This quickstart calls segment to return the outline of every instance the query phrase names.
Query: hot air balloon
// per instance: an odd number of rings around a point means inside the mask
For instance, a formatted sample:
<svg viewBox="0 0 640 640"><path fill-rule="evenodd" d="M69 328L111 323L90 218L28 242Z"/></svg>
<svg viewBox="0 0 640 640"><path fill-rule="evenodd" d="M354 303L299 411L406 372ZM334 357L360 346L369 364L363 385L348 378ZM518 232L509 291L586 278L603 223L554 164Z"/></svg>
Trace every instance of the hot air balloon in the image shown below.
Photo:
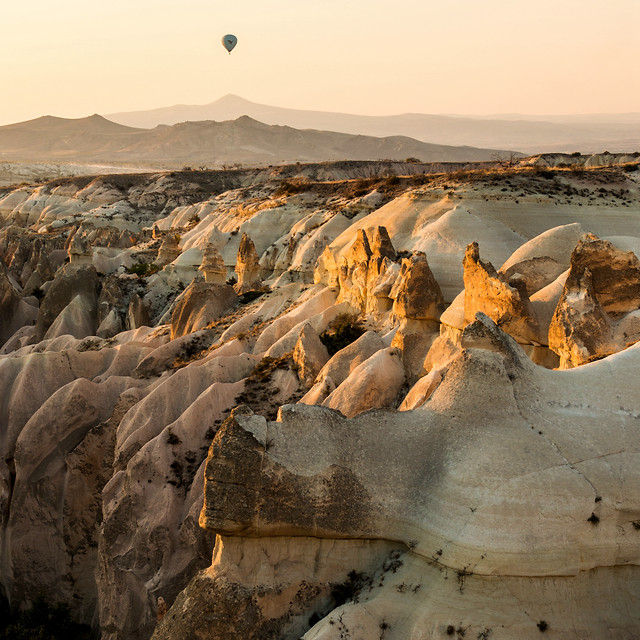
<svg viewBox="0 0 640 640"><path fill-rule="evenodd" d="M237 36L230 34L228 34L222 37L222 43L225 48L229 53L233 50L237 43Z"/></svg>

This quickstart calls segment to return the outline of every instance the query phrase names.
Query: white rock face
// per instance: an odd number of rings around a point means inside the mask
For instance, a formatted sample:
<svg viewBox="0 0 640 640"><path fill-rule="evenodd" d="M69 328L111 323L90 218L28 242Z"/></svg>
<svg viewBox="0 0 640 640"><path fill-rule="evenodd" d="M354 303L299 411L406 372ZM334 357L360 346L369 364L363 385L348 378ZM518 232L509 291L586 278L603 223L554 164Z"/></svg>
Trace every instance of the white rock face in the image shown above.
<svg viewBox="0 0 640 640"><path fill-rule="evenodd" d="M405 380L404 369L402 364L400 350L393 348L386 348L379 351L354 369L349 375L323 402L322 406L340 410L346 417L351 417L369 409L392 406L396 399Z"/></svg>

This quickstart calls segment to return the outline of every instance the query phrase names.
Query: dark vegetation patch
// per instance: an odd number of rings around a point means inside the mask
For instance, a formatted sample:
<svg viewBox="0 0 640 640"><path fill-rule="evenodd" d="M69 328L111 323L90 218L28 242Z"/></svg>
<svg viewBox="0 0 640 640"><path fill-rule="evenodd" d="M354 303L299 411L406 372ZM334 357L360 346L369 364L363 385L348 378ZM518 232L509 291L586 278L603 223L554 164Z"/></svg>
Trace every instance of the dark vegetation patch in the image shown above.
<svg viewBox="0 0 640 640"><path fill-rule="evenodd" d="M72 622L69 606L65 603L61 603L51 606L42 595L37 597L32 606L26 610L12 615L5 600L0 605L0 640L88 640L92 637L90 627Z"/></svg>
<svg viewBox="0 0 640 640"><path fill-rule="evenodd" d="M253 290L244 293L239 296L240 303L244 305L249 303L264 295L268 291L262 290L263 291L257 290Z"/></svg>
<svg viewBox="0 0 640 640"><path fill-rule="evenodd" d="M275 420L280 404L276 397L280 390L272 386L272 379L275 372L280 369L285 370L296 371L296 366L290 353L277 358L266 357L261 360L249 376L245 380L244 390L235 399L236 404L247 404L254 413L264 416L268 420ZM293 395L288 401L294 403L301 398L304 392L299 388L298 392Z"/></svg>
<svg viewBox="0 0 640 640"><path fill-rule="evenodd" d="M331 591L331 596L336 608L348 602L356 601L363 588L373 580L367 574L358 572L351 570L348 574L347 578L345 582L333 585Z"/></svg>
<svg viewBox="0 0 640 640"><path fill-rule="evenodd" d="M327 349L330 357L353 342L363 334L365 330L357 316L348 314L339 314L330 324L327 330L320 334L320 339Z"/></svg>
<svg viewBox="0 0 640 640"><path fill-rule="evenodd" d="M134 274L140 277L144 277L149 276L159 271L161 269L155 263L151 263L141 262L126 268L126 272L129 274Z"/></svg>
<svg viewBox="0 0 640 640"><path fill-rule="evenodd" d="M589 522L594 526L598 525L600 521L600 518L594 513L592 513L590 517L586 520Z"/></svg>

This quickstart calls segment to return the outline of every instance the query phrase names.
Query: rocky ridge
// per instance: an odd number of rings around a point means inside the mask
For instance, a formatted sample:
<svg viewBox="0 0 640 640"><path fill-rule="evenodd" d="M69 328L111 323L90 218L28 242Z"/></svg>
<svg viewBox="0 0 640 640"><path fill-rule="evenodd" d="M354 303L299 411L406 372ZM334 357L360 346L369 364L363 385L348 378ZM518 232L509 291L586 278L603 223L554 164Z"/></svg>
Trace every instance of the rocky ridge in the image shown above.
<svg viewBox="0 0 640 640"><path fill-rule="evenodd" d="M548 629L560 637L636 637L639 627L635 618L640 512L635 477L639 398L633 383L640 337L640 233L637 165L545 168L525 161L517 167L407 174L412 165L343 163L218 172L182 172L66 179L0 193L0 485L0 588L13 609L29 607L39 593L70 606L73 618L104 638L341 638L513 637L535 637Z"/></svg>

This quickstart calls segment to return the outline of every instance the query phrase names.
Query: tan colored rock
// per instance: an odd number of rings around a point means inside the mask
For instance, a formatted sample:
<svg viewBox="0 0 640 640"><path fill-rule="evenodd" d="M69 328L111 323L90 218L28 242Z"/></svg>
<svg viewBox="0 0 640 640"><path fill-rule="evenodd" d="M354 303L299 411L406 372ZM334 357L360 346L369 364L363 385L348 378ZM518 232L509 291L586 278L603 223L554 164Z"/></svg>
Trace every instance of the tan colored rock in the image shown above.
<svg viewBox="0 0 640 640"><path fill-rule="evenodd" d="M444 308L444 301L441 290L430 269L425 254L421 252L416 252L409 258L403 259L399 276L390 292L390 297L394 300L393 307L393 316L398 319L438 320Z"/></svg>
<svg viewBox="0 0 640 640"><path fill-rule="evenodd" d="M204 274L205 282L209 284L225 284L227 279L227 270L221 255L214 244L208 244L204 251L202 263L199 268Z"/></svg>
<svg viewBox="0 0 640 640"><path fill-rule="evenodd" d="M68 603L75 620L90 625L98 606L94 574L97 563L99 524L102 519L101 491L112 475L113 445L117 421L108 421L115 412L120 419L125 411L117 409L121 395L133 381L112 376L106 383L96 384L81 378L63 387L51 396L28 421L17 440L14 462L15 474L10 513L3 532L6 543L2 571L4 577L8 567L20 567L19 571L13 573L10 595L14 602L29 601L34 592L43 593L48 601Z"/></svg>
<svg viewBox="0 0 640 640"><path fill-rule="evenodd" d="M527 293L524 281L514 274L508 282L504 281L491 264L480 261L478 244L474 242L468 245L463 262L465 290L464 311L465 323L473 322L477 312L484 313L520 342L541 344L542 340L539 325Z"/></svg>
<svg viewBox="0 0 640 640"><path fill-rule="evenodd" d="M587 268L583 271L570 273L565 285L549 328L549 347L560 356L560 368L564 369L574 367L610 354L618 350L613 343L613 328L608 316L599 303L595 294L592 274Z"/></svg>
<svg viewBox="0 0 640 640"><path fill-rule="evenodd" d="M393 406L405 381L404 369L401 358L401 352L394 348L386 348L379 351L354 369L349 375L323 402L322 406L338 410L349 418L369 409Z"/></svg>
<svg viewBox="0 0 640 640"><path fill-rule="evenodd" d="M92 266L88 267L68 264L57 272L55 279L51 282L47 289L46 294L40 305L36 327L37 340L41 340L62 310L78 295L92 308L93 322L96 323L97 309L97 298L98 278L95 270ZM89 332L94 333L95 327Z"/></svg>
<svg viewBox="0 0 640 640"><path fill-rule="evenodd" d="M127 329L136 329L145 326L149 326L151 323L149 311L146 305L137 293L134 292L130 298L127 314Z"/></svg>
<svg viewBox="0 0 640 640"><path fill-rule="evenodd" d="M298 340L293 351L293 359L298 368L298 373L301 381L309 388L312 386L315 379L319 372L329 359L329 355L325 346L320 340L318 334L313 328L312 324L306 323L303 327L299 335Z"/></svg>
<svg viewBox="0 0 640 640"><path fill-rule="evenodd" d="M96 331L96 336L103 338L110 338L122 332L124 328L120 317L116 309L111 309L107 315L99 325Z"/></svg>
<svg viewBox="0 0 640 640"><path fill-rule="evenodd" d="M0 346L3 344L20 328L21 324L19 320L15 318L20 306L20 295L11 282L4 264L0 259L0 314L2 321L0 324Z"/></svg>
<svg viewBox="0 0 640 640"><path fill-rule="evenodd" d="M410 390L398 408L399 411L406 411L413 410L424 405L439 385L443 378L443 374L439 369L433 368L429 373L418 380Z"/></svg>
<svg viewBox="0 0 640 640"><path fill-rule="evenodd" d="M240 295L249 291L262 290L263 286L260 276L260 271L259 258L254 244L247 234L243 232L238 251L235 269L238 280L235 286L236 293Z"/></svg>
<svg viewBox="0 0 640 640"><path fill-rule="evenodd" d="M584 233L583 227L578 223L573 223L550 229L538 235L517 249L499 269L499 273L504 280L508 282L513 275L519 273L524 282L527 293L530 297L535 293L552 282L562 273L568 269L572 253L578 241Z"/></svg>
<svg viewBox="0 0 640 640"><path fill-rule="evenodd" d="M158 253L156 264L160 267L170 264L180 256L181 252L178 239L175 233L169 232L164 235L163 241Z"/></svg>
<svg viewBox="0 0 640 640"><path fill-rule="evenodd" d="M350 375L352 371L386 346L379 336L373 331L367 331L356 340L333 355L319 373L314 388L301 400L308 404L321 404L328 395ZM307 402L306 398L314 398L314 402Z"/></svg>
<svg viewBox="0 0 640 640"><path fill-rule="evenodd" d="M95 298L92 299L82 294L77 294L69 303L58 315L45 334L44 339L51 339L66 335L81 339L95 334L96 330L96 315Z"/></svg>
<svg viewBox="0 0 640 640"><path fill-rule="evenodd" d="M549 347L560 356L560 368L571 368L622 350L640 339L640 333L635 333L635 323L625 323L625 328L618 331L617 324L640 307L640 262L633 252L623 252L607 241L601 240L592 234L587 234L578 243L571 257L571 267L549 328Z"/></svg>
<svg viewBox="0 0 640 640"><path fill-rule="evenodd" d="M173 339L204 328L210 323L216 320L229 311L237 304L238 298L232 287L227 285L210 284L203 282L193 282L185 291L183 295L174 308L171 318L171 339Z"/></svg>
<svg viewBox="0 0 640 640"><path fill-rule="evenodd" d="M403 320L397 330L391 342L391 346L400 350L403 364L408 383L412 384L425 374L424 365L425 358L435 340L439 337L439 326L437 322L426 320Z"/></svg>
<svg viewBox="0 0 640 640"><path fill-rule="evenodd" d="M92 262L92 255L93 255L91 243L87 236L80 232L80 228L71 238L68 250L69 260L71 264L89 266Z"/></svg>
<svg viewBox="0 0 640 640"><path fill-rule="evenodd" d="M571 272L578 272L588 268L592 275L594 294L602 307L608 314L621 314L636 310L640 307L640 259L631 251L622 251L609 242L598 238L592 234L586 234L578 243L571 257Z"/></svg>
<svg viewBox="0 0 640 640"><path fill-rule="evenodd" d="M339 301L347 301L362 312L375 313L387 310L388 304L382 303L383 291L379 286L384 282L387 271L392 267L396 254L386 229L382 226L368 229L358 229L354 239L348 250L341 256L338 269L338 283L340 288Z"/></svg>

